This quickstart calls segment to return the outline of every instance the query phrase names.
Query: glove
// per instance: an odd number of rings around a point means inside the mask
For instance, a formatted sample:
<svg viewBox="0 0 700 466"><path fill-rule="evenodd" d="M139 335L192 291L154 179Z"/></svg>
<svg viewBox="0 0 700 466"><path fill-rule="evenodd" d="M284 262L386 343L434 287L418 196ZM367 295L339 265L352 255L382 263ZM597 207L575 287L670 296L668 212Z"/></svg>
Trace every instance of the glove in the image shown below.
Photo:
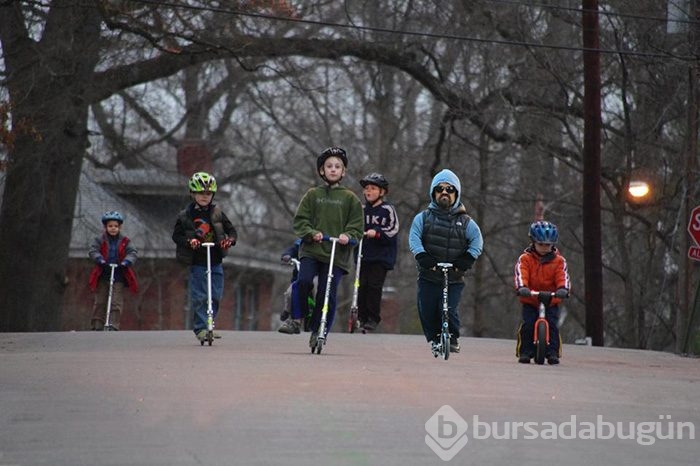
<svg viewBox="0 0 700 466"><path fill-rule="evenodd" d="M556 290L555 295L557 298L564 299L568 297L569 295L569 291L565 288L560 288Z"/></svg>
<svg viewBox="0 0 700 466"><path fill-rule="evenodd" d="M281 257L281 262L286 264L290 263L291 259L291 256L288 254L286 254Z"/></svg>
<svg viewBox="0 0 700 466"><path fill-rule="evenodd" d="M196 249L200 247L201 246L201 242L198 239L194 238L190 240L189 241L189 245L192 249Z"/></svg>
<svg viewBox="0 0 700 466"><path fill-rule="evenodd" d="M529 297L531 293L531 290L527 287L520 287L519 289L518 287L517 294L520 296L525 297Z"/></svg>
<svg viewBox="0 0 700 466"><path fill-rule="evenodd" d="M132 263L128 260L125 260L121 262L120 266L125 268L130 266L131 264Z"/></svg>
<svg viewBox="0 0 700 466"><path fill-rule="evenodd" d="M468 253L465 253L452 261L454 267L459 270L464 271L471 269L473 264L476 259Z"/></svg>
<svg viewBox="0 0 700 466"><path fill-rule="evenodd" d="M425 252L421 252L414 257L420 266L421 267L427 269L434 269L437 265L437 260L429 254Z"/></svg>
<svg viewBox="0 0 700 466"><path fill-rule="evenodd" d="M220 247L225 250L229 248L235 244L235 240L232 238L225 238L220 241Z"/></svg>

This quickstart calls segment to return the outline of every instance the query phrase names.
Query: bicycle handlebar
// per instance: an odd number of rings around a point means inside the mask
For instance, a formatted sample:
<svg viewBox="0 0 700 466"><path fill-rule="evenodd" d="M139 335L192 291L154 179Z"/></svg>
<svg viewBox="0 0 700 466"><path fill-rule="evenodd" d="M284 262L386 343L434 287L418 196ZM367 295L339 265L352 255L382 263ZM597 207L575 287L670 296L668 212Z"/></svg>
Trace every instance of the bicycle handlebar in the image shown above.
<svg viewBox="0 0 700 466"><path fill-rule="evenodd" d="M554 297L555 296L555 292L547 291L538 291L530 290L530 296L533 297L539 297L541 293L543 296L549 295L550 297Z"/></svg>

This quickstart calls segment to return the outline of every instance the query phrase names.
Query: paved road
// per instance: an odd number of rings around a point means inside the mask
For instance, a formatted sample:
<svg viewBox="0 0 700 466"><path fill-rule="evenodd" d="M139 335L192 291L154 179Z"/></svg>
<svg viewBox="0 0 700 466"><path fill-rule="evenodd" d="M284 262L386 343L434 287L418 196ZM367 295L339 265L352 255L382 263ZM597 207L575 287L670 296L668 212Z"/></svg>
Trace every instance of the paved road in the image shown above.
<svg viewBox="0 0 700 466"><path fill-rule="evenodd" d="M437 454L454 457L447 464L540 465L687 465L699 463L700 440L689 440L690 430L700 429L700 361L657 352L566 346L560 367L516 364L513 341L462 338L462 352L445 361L433 359L422 337L403 335L362 335L332 334L322 356L309 354L306 335L289 336L271 332L225 332L213 347L199 346L189 331L148 332L0 334L0 465L136 465L140 466L217 465L417 465L446 464ZM672 428L682 424L685 439L664 440Z"/></svg>

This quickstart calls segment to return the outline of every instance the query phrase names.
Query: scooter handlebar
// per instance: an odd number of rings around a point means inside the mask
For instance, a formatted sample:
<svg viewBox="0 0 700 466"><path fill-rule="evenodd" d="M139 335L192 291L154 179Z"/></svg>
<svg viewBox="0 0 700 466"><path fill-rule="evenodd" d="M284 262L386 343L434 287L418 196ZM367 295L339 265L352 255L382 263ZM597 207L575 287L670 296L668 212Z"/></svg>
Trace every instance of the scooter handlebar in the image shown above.
<svg viewBox="0 0 700 466"><path fill-rule="evenodd" d="M215 243L211 242L205 242L201 243L201 246L207 247L211 247L215 246Z"/></svg>
<svg viewBox="0 0 700 466"><path fill-rule="evenodd" d="M438 262L436 265L437 268L442 269L452 269L454 266L455 265L449 262Z"/></svg>
<svg viewBox="0 0 700 466"><path fill-rule="evenodd" d="M338 242L340 238L336 237L331 237L327 235L324 235L322 239L322 241L334 241ZM358 243L358 241L354 239L350 239L348 243L348 245L352 246L356 246Z"/></svg>

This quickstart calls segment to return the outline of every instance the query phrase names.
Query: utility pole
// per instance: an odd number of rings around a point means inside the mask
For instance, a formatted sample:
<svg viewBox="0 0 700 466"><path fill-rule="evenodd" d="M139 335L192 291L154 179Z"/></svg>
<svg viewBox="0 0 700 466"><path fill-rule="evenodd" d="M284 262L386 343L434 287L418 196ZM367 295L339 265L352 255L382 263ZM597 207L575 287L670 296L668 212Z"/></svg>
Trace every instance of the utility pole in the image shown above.
<svg viewBox="0 0 700 466"><path fill-rule="evenodd" d="M688 352L692 322L690 309L695 287L693 281L694 262L688 256L689 247L692 243L685 229L697 201L696 175L698 151L698 116L699 98L698 81L700 77L700 34L698 34L698 26L692 22L688 27L688 40L696 59L689 65L688 128L684 173L685 179L684 215L681 227L683 232L680 243L681 251L681 287L680 300L676 323L676 352L684 354ZM690 11L688 16L696 20L700 19L700 0L689 2Z"/></svg>
<svg viewBox="0 0 700 466"><path fill-rule="evenodd" d="M582 213L583 225L585 296L586 314L585 318L586 336L590 337L594 346L604 346L603 288L602 283L602 242L600 186L601 182L601 94L600 69L598 0L582 0L582 27L584 82L584 134L583 157L583 190Z"/></svg>

